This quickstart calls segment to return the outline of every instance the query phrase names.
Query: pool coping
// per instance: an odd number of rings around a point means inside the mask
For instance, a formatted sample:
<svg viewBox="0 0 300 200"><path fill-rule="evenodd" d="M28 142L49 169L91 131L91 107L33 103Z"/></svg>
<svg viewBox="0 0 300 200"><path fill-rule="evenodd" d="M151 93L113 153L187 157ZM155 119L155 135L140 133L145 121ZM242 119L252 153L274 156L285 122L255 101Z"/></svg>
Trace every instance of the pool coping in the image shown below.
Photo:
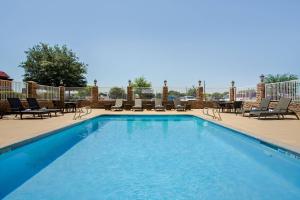
<svg viewBox="0 0 300 200"><path fill-rule="evenodd" d="M267 141L267 139L260 138L255 136L252 134L242 130L240 130L231 126L222 124L222 123L193 114L184 113L180 114L144 114L127 114L129 113L124 114L120 113L116 114L105 113L107 114L100 114L84 120L73 123L57 129L42 133L39 135L20 141L0 148L0 155L5 153L11 151L44 138L48 137L52 135L57 134L62 131L69 128L77 126L86 122L102 116L189 116L201 119L218 126L220 126L224 128L232 131L236 134L238 134L247 138L255 141L273 150L286 155L287 156L292 157L298 159L300 159L300 152L298 152L288 148L280 146L280 145L272 143L271 141Z"/></svg>

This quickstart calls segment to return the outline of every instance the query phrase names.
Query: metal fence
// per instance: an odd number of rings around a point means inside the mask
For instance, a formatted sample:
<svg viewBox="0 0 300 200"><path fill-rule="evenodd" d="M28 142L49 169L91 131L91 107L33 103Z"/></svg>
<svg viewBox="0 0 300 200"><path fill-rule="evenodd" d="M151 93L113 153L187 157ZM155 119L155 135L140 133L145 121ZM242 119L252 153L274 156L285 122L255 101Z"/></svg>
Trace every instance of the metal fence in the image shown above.
<svg viewBox="0 0 300 200"><path fill-rule="evenodd" d="M204 97L206 101L212 101L210 100L217 101L229 101L229 88L227 87L206 87L204 90Z"/></svg>
<svg viewBox="0 0 300 200"><path fill-rule="evenodd" d="M25 82L20 82L5 80L0 80L0 100L4 100L8 98L15 98L26 99L28 95L27 83Z"/></svg>
<svg viewBox="0 0 300 200"><path fill-rule="evenodd" d="M125 87L99 87L99 99L102 100L107 100L122 99L126 99L127 97L127 88Z"/></svg>
<svg viewBox="0 0 300 200"><path fill-rule="evenodd" d="M90 100L92 99L92 95L91 90L92 92L92 87L88 86L86 87L65 87L65 96L64 94L65 101L69 101L84 100Z"/></svg>
<svg viewBox="0 0 300 200"><path fill-rule="evenodd" d="M236 100L241 101L256 101L256 94L257 92L256 87L241 87L243 88L238 87L237 89L236 87Z"/></svg>
<svg viewBox="0 0 300 200"><path fill-rule="evenodd" d="M196 100L196 95L197 89L193 86L189 87L169 87L168 90L168 100L181 99L179 100L185 101L189 101Z"/></svg>
<svg viewBox="0 0 300 200"><path fill-rule="evenodd" d="M152 87L144 88L138 87L140 88L135 87L134 89L133 87L133 99L148 99L152 100L156 98L162 98L162 87Z"/></svg>
<svg viewBox="0 0 300 200"><path fill-rule="evenodd" d="M38 85L36 89L37 99L42 100L59 100L60 98L60 92L59 87L48 86L44 85Z"/></svg>
<svg viewBox="0 0 300 200"><path fill-rule="evenodd" d="M281 96L282 97L285 97L292 98L292 101L299 102L300 102L300 81L298 80L293 80L295 81L290 81L274 83L270 83L265 85L265 94L266 98L270 98L272 100L279 100Z"/></svg>

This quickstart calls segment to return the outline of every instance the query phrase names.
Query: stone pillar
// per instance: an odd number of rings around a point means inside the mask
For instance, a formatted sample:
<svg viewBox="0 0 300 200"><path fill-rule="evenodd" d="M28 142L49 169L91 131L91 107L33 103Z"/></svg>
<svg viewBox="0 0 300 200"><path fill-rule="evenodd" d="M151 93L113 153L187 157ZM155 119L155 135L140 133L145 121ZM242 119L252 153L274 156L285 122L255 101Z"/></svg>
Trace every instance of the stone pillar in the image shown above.
<svg viewBox="0 0 300 200"><path fill-rule="evenodd" d="M38 86L38 84L36 82L32 81L28 81L27 84L27 88L28 92L27 90L28 96L30 98L37 98L37 95L36 90Z"/></svg>
<svg viewBox="0 0 300 200"><path fill-rule="evenodd" d="M97 80L95 78L94 82L94 86L93 86L91 91L92 101L93 103L98 102L98 97L99 93L97 84Z"/></svg>
<svg viewBox="0 0 300 200"><path fill-rule="evenodd" d="M65 88L62 84L62 86L59 86L59 87L60 96L59 94L60 99L59 97L60 102L64 102L65 100Z"/></svg>
<svg viewBox="0 0 300 200"><path fill-rule="evenodd" d="M165 79L162 93L162 102L163 104L167 104L168 102L168 89L167 82Z"/></svg>
<svg viewBox="0 0 300 200"><path fill-rule="evenodd" d="M128 81L127 92L127 102L130 103L133 101L133 88L131 84L131 80Z"/></svg>
<svg viewBox="0 0 300 200"><path fill-rule="evenodd" d="M198 87L196 93L196 97L199 101L203 101L204 97L203 99L204 95L204 89L202 85L201 87L201 82L199 79L198 83Z"/></svg>
<svg viewBox="0 0 300 200"><path fill-rule="evenodd" d="M234 84L236 83L233 81L232 80L231 85L229 92L229 100L231 101L235 101L236 99L236 88Z"/></svg>
<svg viewBox="0 0 300 200"><path fill-rule="evenodd" d="M260 83L257 84L256 100L258 102L262 101L260 100L264 98L265 98L265 86L264 77L263 73L260 77Z"/></svg>

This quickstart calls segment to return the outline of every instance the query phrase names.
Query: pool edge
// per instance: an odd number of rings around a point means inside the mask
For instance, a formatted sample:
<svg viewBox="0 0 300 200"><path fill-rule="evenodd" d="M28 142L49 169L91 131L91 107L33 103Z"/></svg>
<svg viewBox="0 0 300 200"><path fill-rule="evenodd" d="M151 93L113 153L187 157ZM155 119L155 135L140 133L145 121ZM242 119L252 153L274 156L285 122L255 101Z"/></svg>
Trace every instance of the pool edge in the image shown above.
<svg viewBox="0 0 300 200"><path fill-rule="evenodd" d="M272 149L287 156L291 157L291 156L297 159L300 159L300 152L295 151L291 148L285 147L280 146L282 145L275 144L267 139L257 137L252 134L247 132L243 130L240 130L231 126L226 125L221 123L220 122L209 119L207 119L198 115L186 113L170 114L133 114L121 114L123 113L113 114L106 113L104 114L100 114L87 119L70 124L63 127L46 132L42 133L39 135L8 145L0 148L0 155L10 151L12 151L16 149L39 140L50 136L59 133L59 132L72 127L77 126L89 120L92 120L101 116L152 116L150 115L159 116L189 116L198 118L203 120L208 121L208 122L232 131L236 134L238 134L244 136Z"/></svg>

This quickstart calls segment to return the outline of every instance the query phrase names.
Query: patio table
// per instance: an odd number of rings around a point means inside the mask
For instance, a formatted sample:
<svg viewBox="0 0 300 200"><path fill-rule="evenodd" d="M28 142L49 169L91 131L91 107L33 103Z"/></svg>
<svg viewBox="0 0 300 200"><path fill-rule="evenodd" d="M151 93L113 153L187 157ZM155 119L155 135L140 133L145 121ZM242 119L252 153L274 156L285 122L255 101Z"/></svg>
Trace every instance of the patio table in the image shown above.
<svg viewBox="0 0 300 200"><path fill-rule="evenodd" d="M234 102L229 102L221 101L223 102L218 101L216 102L219 107L219 111L220 109L223 113L224 111L224 109L232 109L233 107Z"/></svg>
<svg viewBox="0 0 300 200"><path fill-rule="evenodd" d="M72 111L70 112L76 112L77 106L77 102L70 101L68 102L64 102L64 109L68 112Z"/></svg>

